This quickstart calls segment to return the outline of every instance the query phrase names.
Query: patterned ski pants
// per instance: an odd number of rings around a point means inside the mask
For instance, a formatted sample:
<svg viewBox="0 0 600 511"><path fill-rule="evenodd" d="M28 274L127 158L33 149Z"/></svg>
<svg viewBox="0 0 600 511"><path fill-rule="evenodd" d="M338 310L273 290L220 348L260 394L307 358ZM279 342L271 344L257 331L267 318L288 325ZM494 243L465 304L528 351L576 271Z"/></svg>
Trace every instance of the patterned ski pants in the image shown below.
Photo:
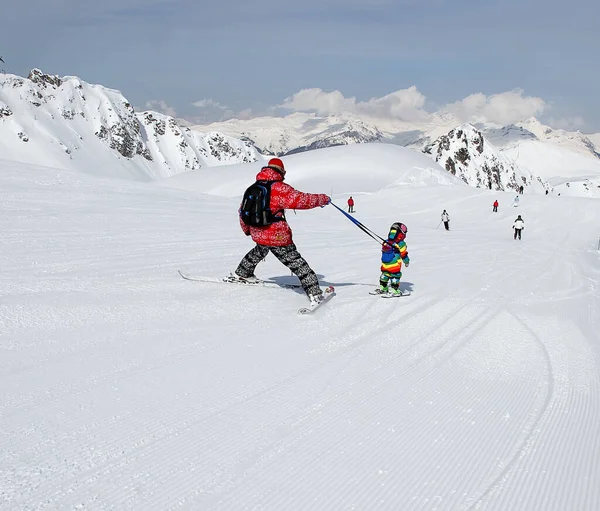
<svg viewBox="0 0 600 511"><path fill-rule="evenodd" d="M380 279L380 285L387 288L389 282L393 289L399 289L400 279L402 275L402 272L395 273L387 272L382 272Z"/></svg>
<svg viewBox="0 0 600 511"><path fill-rule="evenodd" d="M307 295L321 295L322 291L319 285L318 279L315 273L297 250L294 243L286 246L269 246L257 245L246 254L236 269L235 273L241 277L248 277L252 276L258 263L266 257L270 251L277 259L294 273L298 277L303 288Z"/></svg>

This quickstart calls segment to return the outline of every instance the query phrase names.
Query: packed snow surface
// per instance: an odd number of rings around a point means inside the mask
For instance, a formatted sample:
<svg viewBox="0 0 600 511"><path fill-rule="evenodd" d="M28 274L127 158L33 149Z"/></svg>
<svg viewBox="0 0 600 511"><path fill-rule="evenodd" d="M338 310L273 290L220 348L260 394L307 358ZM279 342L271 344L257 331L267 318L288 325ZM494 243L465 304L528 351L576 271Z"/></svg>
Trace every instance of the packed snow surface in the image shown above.
<svg viewBox="0 0 600 511"><path fill-rule="evenodd" d="M518 209L511 206L513 196L441 181L433 166L425 180L419 163L398 169L399 181L380 168L346 168L323 165L319 174L299 156L289 159L288 182L306 191L330 193L341 207L353 192L357 219L383 236L394 221L406 223L411 266L403 271L402 285L412 296L388 300L367 294L378 281L380 247L332 206L287 214L300 252L337 296L310 317L296 313L308 300L297 290L183 281L176 271L219 278L233 269L252 244L239 230L237 210L242 182L251 184L258 167L206 169L232 183L235 193L212 184L202 193L189 175L189 189L99 178L74 172L0 161L0 507L9 510L330 510L466 510L597 511L600 507L600 254L597 250L600 216L598 200L563 196L523 195ZM297 281L270 255L257 269L257 276L280 283ZM522 241L513 241L511 226L518 212L526 222ZM441 209L449 210L451 231L439 226ZM499 213L492 213L492 201L500 201Z"/></svg>

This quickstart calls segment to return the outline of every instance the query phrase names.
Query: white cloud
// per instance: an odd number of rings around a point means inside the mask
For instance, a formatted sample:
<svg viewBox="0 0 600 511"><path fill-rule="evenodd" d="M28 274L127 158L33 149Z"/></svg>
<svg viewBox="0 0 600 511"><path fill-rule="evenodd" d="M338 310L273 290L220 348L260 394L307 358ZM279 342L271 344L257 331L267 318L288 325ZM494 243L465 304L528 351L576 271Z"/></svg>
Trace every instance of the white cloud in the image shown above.
<svg viewBox="0 0 600 511"><path fill-rule="evenodd" d="M350 112L355 110L356 100L354 97L350 98L346 98L338 91L326 92L319 88L312 88L310 89L303 89L296 93L292 96L285 99L281 107L292 111L309 112L315 112L320 115L328 115L346 112Z"/></svg>
<svg viewBox="0 0 600 511"><path fill-rule="evenodd" d="M373 98L367 101L360 102L354 97L347 98L339 91L326 92L319 88L304 89L285 99L280 107L291 111L314 112L320 115L329 115L343 113L355 113L369 116L407 120L416 120L424 117L428 114L423 109L426 97L413 86L407 89L399 90L380 98Z"/></svg>
<svg viewBox="0 0 600 511"><path fill-rule="evenodd" d="M401 89L380 98L373 98L365 102L357 103L357 109L359 112L377 117L387 117L409 121L419 120L429 115L423 109L426 98L414 85L406 89Z"/></svg>
<svg viewBox="0 0 600 511"><path fill-rule="evenodd" d="M326 92L318 88L304 89L289 97L279 106L291 111L314 112L322 116L343 113L352 113L380 118L414 121L424 120L431 114L423 109L427 98L414 86L377 98L372 98L366 101L357 101L355 97L346 97L339 91ZM463 99L442 107L441 111L450 113L463 122L485 122L505 125L541 114L550 106L540 97L524 96L522 89L515 90L487 96L482 93L472 94Z"/></svg>
<svg viewBox="0 0 600 511"><path fill-rule="evenodd" d="M192 103L193 106L200 110L200 114L193 117L195 123L199 124L203 124L222 121L233 118L241 118L235 111L226 105L221 104L221 103L210 98L204 98L206 99L199 100Z"/></svg>
<svg viewBox="0 0 600 511"><path fill-rule="evenodd" d="M481 93L472 94L463 99L447 105L442 110L450 113L464 122L486 122L504 125L520 121L543 113L550 106L540 97L524 96L523 90L515 89L515 90L487 96Z"/></svg>
<svg viewBox="0 0 600 511"><path fill-rule="evenodd" d="M192 103L192 105L198 108L203 109L218 109L225 110L228 108L211 98L206 98Z"/></svg>
<svg viewBox="0 0 600 511"><path fill-rule="evenodd" d="M433 113L424 109L428 99L414 86L405 89L401 89L381 97L375 97L361 102L354 97L346 97L339 90L325 91L319 88L302 89L286 99L280 104L259 112L251 109L236 111L210 98L197 101L192 104L201 110L201 116L193 119L199 124L230 119L248 120L262 115L280 116L284 115L281 109L294 112L313 112L321 116L349 113L368 118L396 120L419 123L430 120ZM472 94L460 100L442 106L438 112L452 114L458 122L485 123L505 125L525 120L531 117L538 117L551 109L551 105L540 97L528 96L520 88L515 90L489 95L478 93ZM586 125L582 117L565 117L563 118L552 118L547 121L549 125L570 130L581 129Z"/></svg>
<svg viewBox="0 0 600 511"><path fill-rule="evenodd" d="M159 112L172 117L176 117L176 109L170 106L163 100L150 100L145 103L145 108L151 110Z"/></svg>

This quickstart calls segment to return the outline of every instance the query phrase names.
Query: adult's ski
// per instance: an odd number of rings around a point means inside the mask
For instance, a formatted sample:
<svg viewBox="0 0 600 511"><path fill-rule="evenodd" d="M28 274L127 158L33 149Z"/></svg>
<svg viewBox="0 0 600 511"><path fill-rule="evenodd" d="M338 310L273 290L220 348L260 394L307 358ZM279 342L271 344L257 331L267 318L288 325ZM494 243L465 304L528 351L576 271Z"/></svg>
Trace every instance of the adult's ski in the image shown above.
<svg viewBox="0 0 600 511"><path fill-rule="evenodd" d="M199 282L216 283L221 283L236 284L246 286L266 287L277 288L296 289L301 288L301 284L280 284L273 281L269 281L259 280L251 282L249 281L236 280L229 277L210 277L185 274L178 270L179 275L186 280Z"/></svg>
<svg viewBox="0 0 600 511"><path fill-rule="evenodd" d="M323 293L323 299L319 302L312 304L307 307L303 307L298 310L298 314L310 314L314 312L323 305L331 299L335 294L335 290L333 286L328 286Z"/></svg>

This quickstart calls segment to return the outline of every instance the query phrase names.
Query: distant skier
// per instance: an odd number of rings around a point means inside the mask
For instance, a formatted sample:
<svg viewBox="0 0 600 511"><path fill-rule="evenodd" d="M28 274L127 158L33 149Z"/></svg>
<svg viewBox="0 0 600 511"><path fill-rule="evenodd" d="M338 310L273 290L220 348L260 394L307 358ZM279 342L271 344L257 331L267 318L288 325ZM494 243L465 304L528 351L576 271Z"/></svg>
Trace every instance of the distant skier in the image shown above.
<svg viewBox="0 0 600 511"><path fill-rule="evenodd" d="M386 294L391 297L398 296L402 296L399 286L402 274L401 270L403 261L407 268L410 262L407 246L404 240L407 233L407 227L403 223L397 222L390 227L387 240L382 245L380 286L378 294ZM392 287L388 291L388 283Z"/></svg>
<svg viewBox="0 0 600 511"><path fill-rule="evenodd" d="M518 207L519 205L519 197L517 194L517 197L516 195L513 203L513 207Z"/></svg>
<svg viewBox="0 0 600 511"><path fill-rule="evenodd" d="M347 202L348 206L348 213L354 213L354 201L352 197L351 195Z"/></svg>
<svg viewBox="0 0 600 511"><path fill-rule="evenodd" d="M256 176L257 185L270 188L268 205L260 211L260 201L252 203L253 195L245 194L239 211L241 228L245 234L250 236L257 245L246 254L230 279L250 283L259 281L253 272L260 261L265 259L269 252L273 253L278 260L287 267L298 277L303 288L312 303L319 303L324 297L315 273L299 253L292 239L292 232L285 218L285 209L311 209L328 205L332 199L324 194L314 194L299 192L289 185L283 183L286 173L283 162L278 158L272 158L268 163ZM245 218L248 216L261 219L266 217L268 221L259 226L255 220Z"/></svg>
<svg viewBox="0 0 600 511"><path fill-rule="evenodd" d="M444 224L445 229L448 231L449 229L449 224L450 218L446 210L443 210L441 217L441 220Z"/></svg>
<svg viewBox="0 0 600 511"><path fill-rule="evenodd" d="M522 194L523 194L524 190L524 186L522 184L519 189L519 193Z"/></svg>
<svg viewBox="0 0 600 511"><path fill-rule="evenodd" d="M516 240L518 236L519 241L520 239L521 241L521 233L524 228L524 222L520 214L518 216L513 225L514 233L514 239Z"/></svg>
<svg viewBox="0 0 600 511"><path fill-rule="evenodd" d="M498 210L498 208L499 204L497 200L495 200L493 204L493 212L497 212Z"/></svg>

